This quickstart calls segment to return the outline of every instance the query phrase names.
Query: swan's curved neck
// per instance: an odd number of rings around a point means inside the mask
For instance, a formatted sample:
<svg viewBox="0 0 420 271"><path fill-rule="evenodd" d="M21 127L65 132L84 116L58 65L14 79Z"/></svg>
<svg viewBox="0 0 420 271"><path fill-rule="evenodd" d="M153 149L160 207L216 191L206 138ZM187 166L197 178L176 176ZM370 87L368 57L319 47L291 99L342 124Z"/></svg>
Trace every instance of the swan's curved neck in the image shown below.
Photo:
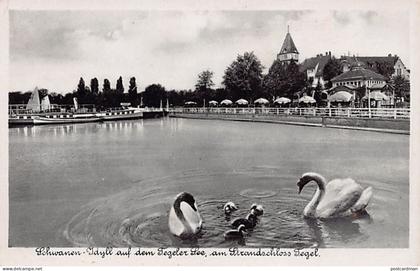
<svg viewBox="0 0 420 271"><path fill-rule="evenodd" d="M318 186L311 200L307 205L304 210L304 216L309 217L315 217L316 215L316 210L325 193L326 182L324 178L319 176L320 177L316 176L311 180L316 182Z"/></svg>
<svg viewBox="0 0 420 271"><path fill-rule="evenodd" d="M187 221L184 215L184 214L181 209L181 205L182 199L178 198L177 198L174 203L173 205L175 213L184 226L187 230L187 231L191 231L192 230L191 227Z"/></svg>

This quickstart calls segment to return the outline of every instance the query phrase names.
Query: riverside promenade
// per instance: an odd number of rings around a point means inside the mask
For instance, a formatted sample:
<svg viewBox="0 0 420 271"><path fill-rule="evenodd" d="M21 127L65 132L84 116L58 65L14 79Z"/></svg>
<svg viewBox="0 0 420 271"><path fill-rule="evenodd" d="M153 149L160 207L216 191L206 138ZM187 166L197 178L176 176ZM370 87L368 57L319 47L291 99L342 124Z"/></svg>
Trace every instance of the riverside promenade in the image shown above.
<svg viewBox="0 0 420 271"><path fill-rule="evenodd" d="M349 129L392 133L405 134L410 134L410 109L404 108L304 108L263 108L259 107L251 108L227 108L197 107L193 108L189 107L173 108L169 110L169 117L201 119L211 119L237 121L248 121L273 123L319 127Z"/></svg>

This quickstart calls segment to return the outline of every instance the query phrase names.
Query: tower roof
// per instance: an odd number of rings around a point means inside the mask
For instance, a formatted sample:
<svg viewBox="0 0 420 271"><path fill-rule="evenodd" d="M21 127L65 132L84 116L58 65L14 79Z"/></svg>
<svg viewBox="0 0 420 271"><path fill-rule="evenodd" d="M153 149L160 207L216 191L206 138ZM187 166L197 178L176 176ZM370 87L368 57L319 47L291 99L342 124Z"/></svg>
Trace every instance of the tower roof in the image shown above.
<svg viewBox="0 0 420 271"><path fill-rule="evenodd" d="M297 49L289 32L286 35L286 36L280 51L279 54L295 53L297 54L299 53Z"/></svg>

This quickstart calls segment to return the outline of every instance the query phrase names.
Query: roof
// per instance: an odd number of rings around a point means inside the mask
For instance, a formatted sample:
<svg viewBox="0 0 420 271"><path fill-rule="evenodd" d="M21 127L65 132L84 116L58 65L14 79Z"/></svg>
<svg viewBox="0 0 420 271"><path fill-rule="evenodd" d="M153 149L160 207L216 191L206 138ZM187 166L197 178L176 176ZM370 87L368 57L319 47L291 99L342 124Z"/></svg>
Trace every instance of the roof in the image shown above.
<svg viewBox="0 0 420 271"><path fill-rule="evenodd" d="M343 56L339 59L342 61L348 62L350 65L354 65L358 63L358 62L362 64L362 66L370 68L374 67L376 64L376 62L381 63L390 63L393 67L399 58L399 57L395 55L394 56L388 55L390 56Z"/></svg>
<svg viewBox="0 0 420 271"><path fill-rule="evenodd" d="M385 81L385 77L371 70L360 67L358 67L351 70L341 74L331 79L332 82L343 81L353 80L358 79L367 80L365 79L378 80Z"/></svg>
<svg viewBox="0 0 420 271"><path fill-rule="evenodd" d="M301 65L300 63L299 69L302 73L303 72L309 69L313 69L319 64L316 75L314 76L322 76L323 72L323 70L325 66L331 58L331 55L318 55L318 56L310 58L305 59Z"/></svg>
<svg viewBox="0 0 420 271"><path fill-rule="evenodd" d="M299 53L297 49L289 32L287 33L280 51L279 54L294 53L298 54Z"/></svg>

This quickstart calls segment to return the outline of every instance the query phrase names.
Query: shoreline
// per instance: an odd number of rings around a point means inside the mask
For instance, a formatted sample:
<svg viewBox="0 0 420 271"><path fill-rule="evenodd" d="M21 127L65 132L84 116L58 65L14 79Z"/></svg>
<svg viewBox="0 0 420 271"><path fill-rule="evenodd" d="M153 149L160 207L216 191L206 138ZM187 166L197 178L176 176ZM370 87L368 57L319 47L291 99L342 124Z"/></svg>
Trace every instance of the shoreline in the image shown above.
<svg viewBox="0 0 420 271"><path fill-rule="evenodd" d="M325 128L357 130L375 132L411 135L410 134L410 121L402 120L372 119L361 119L338 117L320 117L298 116L275 116L275 117L267 115L241 115L219 114L191 113L170 113L168 117L212 120L236 121L253 122L272 123L288 125L305 126Z"/></svg>

